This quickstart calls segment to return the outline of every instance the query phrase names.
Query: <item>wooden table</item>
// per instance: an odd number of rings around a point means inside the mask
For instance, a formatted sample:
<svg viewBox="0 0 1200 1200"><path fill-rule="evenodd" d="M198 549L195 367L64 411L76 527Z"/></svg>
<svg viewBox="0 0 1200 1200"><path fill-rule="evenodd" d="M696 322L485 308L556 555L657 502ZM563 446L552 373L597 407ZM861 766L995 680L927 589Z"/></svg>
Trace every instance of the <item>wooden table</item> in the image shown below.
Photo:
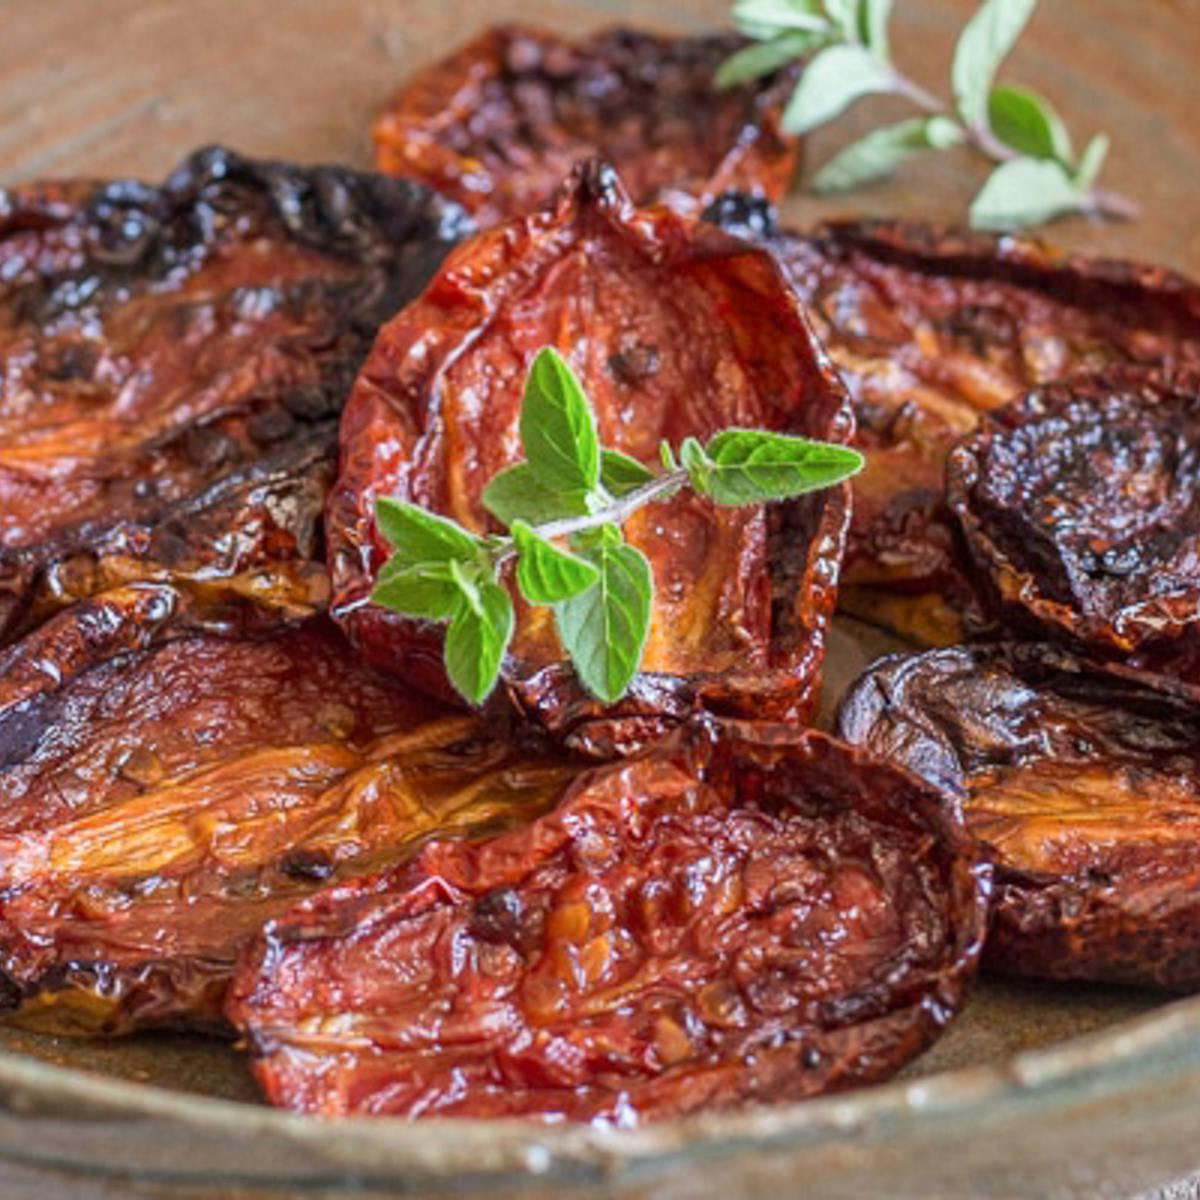
<svg viewBox="0 0 1200 1200"><path fill-rule="evenodd" d="M729 5L716 0L677 0L652 6L632 0L226 0L0 0L0 185L39 176L130 175L157 180L196 145L220 140L248 153L368 165L370 120L405 75L493 20L520 19L576 32L624 19L694 31L725 22ZM1146 215L1134 225L1101 225L1074 218L1054 226L1051 237L1068 248L1155 260L1200 276L1200 0L1044 0L1008 67L1009 76L1043 93L1058 106L1080 145L1098 129L1112 133L1113 151L1103 180L1140 200ZM909 166L893 182L838 199L820 200L797 193L787 215L798 221L849 211L957 220L982 176L980 166L963 151ZM899 0L894 23L897 58L922 82L945 94L952 41L975 0ZM906 113L903 103L888 100L866 103L850 119L813 137L810 162L818 163L882 112Z"/></svg>

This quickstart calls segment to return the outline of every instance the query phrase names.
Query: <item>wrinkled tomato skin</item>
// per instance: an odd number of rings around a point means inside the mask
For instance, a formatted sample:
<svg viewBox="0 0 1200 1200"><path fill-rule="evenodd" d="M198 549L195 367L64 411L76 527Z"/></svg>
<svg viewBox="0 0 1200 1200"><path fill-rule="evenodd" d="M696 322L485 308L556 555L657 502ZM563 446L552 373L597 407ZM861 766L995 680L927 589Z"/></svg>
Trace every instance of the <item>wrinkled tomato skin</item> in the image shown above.
<svg viewBox="0 0 1200 1200"><path fill-rule="evenodd" d="M822 734L757 723L714 731L687 729L642 754L589 772L572 784L554 810L527 827L482 843L429 843L408 867L326 890L272 923L243 957L227 1008L231 1020L247 1037L259 1079L272 1103L309 1113L476 1117L519 1116L623 1126L701 1110L806 1097L887 1077L934 1039L961 1003L983 939L989 876L936 790Z"/></svg>
<svg viewBox="0 0 1200 1200"><path fill-rule="evenodd" d="M579 768L561 756L537 755L501 730L486 730L475 717L446 709L363 666L327 620L251 636L230 629L212 634L167 585L136 585L79 602L0 654L0 1007L6 1020L51 1033L115 1035L158 1026L227 1032L221 1008L238 949L269 919L329 881L404 860L429 836L462 836L520 825L544 809Z"/></svg>
<svg viewBox="0 0 1200 1200"><path fill-rule="evenodd" d="M959 647L881 660L846 694L837 723L842 737L905 767L958 797L968 829L987 846L997 874L984 965L1005 973L1040 978L1114 983L1190 992L1200 988L1200 690L1167 677L1117 665L1096 665L1050 644L1010 643Z"/></svg>
<svg viewBox="0 0 1200 1200"><path fill-rule="evenodd" d="M303 618L328 603L321 520L325 495L335 473L337 417L377 327L420 288L469 223L461 209L415 184L343 170L253 161L218 147L194 153L159 187L127 182L33 185L0 192L0 644L73 601L139 580L170 581L215 604L240 597L286 621Z"/></svg>
<svg viewBox="0 0 1200 1200"><path fill-rule="evenodd" d="M1030 390L1060 379L1125 363L1168 369L1200 365L1200 286L1164 269L1132 263L1063 255L1028 239L958 232L910 223L831 223L810 234L780 233L764 206L730 196L708 209L709 218L773 248L810 311L815 330L853 396L859 444L868 462L854 482L854 510L838 602L844 611L893 629L922 644L950 645L990 622L977 601L969 555L945 502L946 459L959 440L974 433L982 417Z"/></svg>
<svg viewBox="0 0 1200 1200"><path fill-rule="evenodd" d="M477 532L502 531L479 499L489 478L521 457L517 420L526 372L541 346L554 343L573 365L596 412L602 443L652 465L661 441L706 436L730 426L762 427L845 443L853 434L848 399L810 333L802 310L770 255L703 223L664 208L634 211L610 168L594 162L579 168L552 211L494 229L459 248L424 294L383 329L347 404L341 431L341 470L326 512L335 616L369 660L442 697L453 698L441 664L443 627L402 617L368 602L374 578L390 552L372 516L376 497L392 495L441 511ZM656 590L642 672L623 701L607 710L584 694L563 654L547 610L532 612L519 604L517 632L496 699L577 749L605 757L635 749L701 708L727 715L802 721L813 709L848 517L848 487L840 486L780 505L721 508L687 491L638 513L624 531L652 562Z"/></svg>
<svg viewBox="0 0 1200 1200"><path fill-rule="evenodd" d="M420 181L466 207L482 228L539 210L552 203L562 181L579 161L599 155L614 163L637 205L652 204L667 195L704 204L729 188L775 201L783 199L798 163L798 141L782 131L782 111L797 76L794 69L722 91L712 87L719 65L745 43L735 35L674 37L616 28L573 43L541 29L500 25L408 81L373 127L377 168L384 173Z"/></svg>
<svg viewBox="0 0 1200 1200"><path fill-rule="evenodd" d="M1073 641L1092 652L1112 656L1197 635L1200 614L1200 371L1159 372L1122 367L1040 388L989 415L978 433L952 451L947 472L948 501L964 533L997 622Z"/></svg>

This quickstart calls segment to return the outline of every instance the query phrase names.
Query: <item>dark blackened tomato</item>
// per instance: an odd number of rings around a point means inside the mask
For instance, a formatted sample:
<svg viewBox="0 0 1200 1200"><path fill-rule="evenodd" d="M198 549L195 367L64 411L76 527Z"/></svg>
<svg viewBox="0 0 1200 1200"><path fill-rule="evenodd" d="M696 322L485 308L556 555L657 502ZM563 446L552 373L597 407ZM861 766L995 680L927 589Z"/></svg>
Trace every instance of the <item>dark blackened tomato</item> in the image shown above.
<svg viewBox="0 0 1200 1200"><path fill-rule="evenodd" d="M1124 653L1200 632L1200 371L1153 372L1112 367L1106 372L1044 387L991 414L978 433L953 450L947 474L948 497L1001 621L1068 637L1100 653Z"/></svg>
<svg viewBox="0 0 1200 1200"><path fill-rule="evenodd" d="M129 182L31 186L0 192L0 644L74 599L137 580L170 580L211 601L240 598L245 607L292 620L323 606L329 594L319 525L325 494L335 472L337 421L343 402L377 327L420 288L468 224L462 210L418 185L334 168L255 162L215 147L190 156L160 188Z"/></svg>
<svg viewBox="0 0 1200 1200"><path fill-rule="evenodd" d="M506 25L489 31L408 82L373 127L379 170L423 182L464 205L482 226L538 210L552 201L563 179L579 161L599 154L615 164L636 202L644 205L675 192L705 203L729 188L777 201L786 191L798 161L798 143L781 130L782 111L796 77L793 70L723 91L713 87L717 68L744 43L735 35L672 37L616 28L575 43L538 29Z"/></svg>
<svg viewBox="0 0 1200 1200"><path fill-rule="evenodd" d="M402 860L429 836L491 831L528 821L556 796L575 770L564 758L538 757L465 714L444 709L360 664L337 630L324 620L259 638L180 633L189 618L165 585L136 585L73 605L0 654L0 1004L9 1020L50 1032L115 1034L152 1026L220 1027L224 993L238 949L270 918L332 879Z"/></svg>
<svg viewBox="0 0 1200 1200"><path fill-rule="evenodd" d="M526 828L477 843L431 843L405 868L326 890L271 924L242 961L227 1010L250 1044L258 1077L273 1103L307 1112L447 1116L521 1116L619 1125L744 1103L800 1098L887 1077L930 1042L956 1012L975 966L985 925L987 874L935 789L820 734L758 724L719 738L689 730L637 757L592 771L573 784L555 809Z"/></svg>
<svg viewBox="0 0 1200 1200"><path fill-rule="evenodd" d="M959 796L968 829L988 847L997 869L985 963L1008 973L1048 978L1113 982L1191 991L1200 986L1200 690L1123 666L1092 666L1060 648L1036 643L960 647L880 660L847 695L840 714L839 731L850 740L911 769Z"/></svg>
<svg viewBox="0 0 1200 1200"><path fill-rule="evenodd" d="M552 211L495 228L459 248L424 294L384 328L355 386L342 425L341 473L329 502L328 532L336 617L370 659L423 686L448 695L441 664L442 626L402 618L367 602L376 575L390 552L373 521L376 498L391 494L450 515L474 531L499 530L480 502L484 487L495 474L521 457L517 422L528 368L541 347L554 344L574 366L596 412L602 442L646 463L656 463L660 441L705 436L730 426L760 427L842 442L852 434L848 399L815 342L797 300L770 254L666 208L635 211L608 167L591 162L579 168ZM625 530L652 562L656 591L643 670L624 701L606 712L582 691L559 645L550 610L519 610L517 634L501 677L509 700L531 720L581 748L604 754L640 745L696 708L769 719L801 719L813 707L843 542L849 491L843 486L781 505L719 508L689 492L640 511Z"/></svg>
<svg viewBox="0 0 1200 1200"><path fill-rule="evenodd" d="M1028 239L956 232L912 224L831 224L811 234L773 234L761 208L730 199L711 210L713 218L767 240L786 266L812 317L814 327L854 398L858 444L866 454L866 468L854 481L854 508L840 595L842 608L928 644L951 644L981 621L955 524L945 505L944 478L947 455L956 443L976 430L982 416L1044 384L1118 364L1200 367L1200 286L1162 269L1138 264L1061 255Z"/></svg>

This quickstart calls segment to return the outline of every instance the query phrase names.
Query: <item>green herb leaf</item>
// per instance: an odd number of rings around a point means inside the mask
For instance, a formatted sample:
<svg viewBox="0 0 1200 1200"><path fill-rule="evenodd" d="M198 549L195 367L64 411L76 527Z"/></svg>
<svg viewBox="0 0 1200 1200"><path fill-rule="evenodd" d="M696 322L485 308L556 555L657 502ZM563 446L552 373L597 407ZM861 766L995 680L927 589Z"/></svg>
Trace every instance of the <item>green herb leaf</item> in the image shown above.
<svg viewBox="0 0 1200 1200"><path fill-rule="evenodd" d="M1035 158L1056 159L1069 167L1072 163L1073 153L1069 134L1060 118L1048 101L1028 89L1004 85L992 89L988 101L988 118L992 131L1000 140L1020 153Z"/></svg>
<svg viewBox="0 0 1200 1200"><path fill-rule="evenodd" d="M975 228L1000 231L1017 229L1041 223L1079 208L1082 198L1080 189L1059 162L1021 158L1003 164L995 169L973 201L970 211L970 223Z"/></svg>
<svg viewBox="0 0 1200 1200"><path fill-rule="evenodd" d="M383 496L376 501L375 514L378 527L395 551L392 561L399 567L447 562L453 559L476 560L483 549L483 542L454 521L407 502Z"/></svg>
<svg viewBox="0 0 1200 1200"><path fill-rule="evenodd" d="M507 590L492 581L484 581L478 589L478 604L474 607L465 597L461 597L446 634L444 653L444 664L449 679L459 693L473 703L480 704L490 695L498 679L501 665L513 633L514 613L512 601Z"/></svg>
<svg viewBox="0 0 1200 1200"><path fill-rule="evenodd" d="M521 593L529 603L537 605L555 604L577 595L596 583L599 577L598 569L590 561L561 550L549 541L541 537L525 522L518 520L512 525L512 533L518 554L516 577Z"/></svg>
<svg viewBox="0 0 1200 1200"><path fill-rule="evenodd" d="M859 31L862 42L877 55L885 60L890 57L888 28L892 7L892 0L860 0L859 15Z"/></svg>
<svg viewBox="0 0 1200 1200"><path fill-rule="evenodd" d="M732 9L732 17L735 25L749 36L760 37L772 37L779 33L796 30L819 33L828 31L829 25L821 11L820 5L812 0L737 0Z"/></svg>
<svg viewBox="0 0 1200 1200"><path fill-rule="evenodd" d="M820 169L812 181L813 189L820 193L843 191L887 176L906 160L923 151L945 148L962 140L962 131L952 120L941 117L911 119L873 131L843 150Z"/></svg>
<svg viewBox="0 0 1200 1200"><path fill-rule="evenodd" d="M684 461L695 489L722 505L740 505L786 499L831 486L857 473L863 466L862 454L850 447L758 430L731 429L718 434L702 450L696 451L684 446Z"/></svg>
<svg viewBox="0 0 1200 1200"><path fill-rule="evenodd" d="M1094 186L1106 159L1110 145L1110 140L1106 134L1101 133L1095 136L1088 144L1081 155L1079 165L1075 175L1075 184L1081 192L1087 192Z"/></svg>
<svg viewBox="0 0 1200 1200"><path fill-rule="evenodd" d="M612 496L619 497L655 480L656 475L637 460L616 451L604 449L601 456L601 483Z"/></svg>
<svg viewBox="0 0 1200 1200"><path fill-rule="evenodd" d="M659 443L659 451L660 459L667 471L673 471L677 469L679 465L677 461L673 450L669 442L664 439Z"/></svg>
<svg viewBox="0 0 1200 1200"><path fill-rule="evenodd" d="M565 360L552 348L546 347L536 356L526 383L520 421L521 438L527 461L537 480L544 488L556 493L588 493L594 490L599 480L599 445L594 417L580 383Z"/></svg>
<svg viewBox="0 0 1200 1200"><path fill-rule="evenodd" d="M519 463L495 475L482 492L483 506L508 527L518 518L533 524L569 517L583 516L589 514L588 493L581 491L556 492L541 484L528 463Z"/></svg>
<svg viewBox="0 0 1200 1200"><path fill-rule="evenodd" d="M561 640L585 689L604 704L613 704L624 695L640 664L648 632L653 592L653 579L649 562L639 550L627 544L606 544L593 547L586 552L599 571L599 579L590 589L555 606L556 622Z"/></svg>
<svg viewBox="0 0 1200 1200"><path fill-rule="evenodd" d="M371 597L372 602L402 614L434 620L443 620L452 616L459 601L460 591L445 564L399 567L393 569L393 559L381 571Z"/></svg>
<svg viewBox="0 0 1200 1200"><path fill-rule="evenodd" d="M985 0L964 28L957 43L952 68L952 85L959 114L969 126L984 128L987 118L988 97L999 66L1010 52L1030 19L1038 0Z"/></svg>
<svg viewBox="0 0 1200 1200"><path fill-rule="evenodd" d="M856 45L840 45L823 50L808 64L784 112L783 123L787 132L798 135L806 133L837 116L855 101L869 94L890 92L896 82L889 66L866 49Z"/></svg>
<svg viewBox="0 0 1200 1200"><path fill-rule="evenodd" d="M825 9L831 21L838 27L844 41L853 42L858 40L860 27L859 19L860 13L860 0L825 0Z"/></svg>
<svg viewBox="0 0 1200 1200"><path fill-rule="evenodd" d="M716 88L723 90L771 74L795 61L827 40L823 34L801 32L784 33L773 39L750 44L737 51L722 63L715 76Z"/></svg>

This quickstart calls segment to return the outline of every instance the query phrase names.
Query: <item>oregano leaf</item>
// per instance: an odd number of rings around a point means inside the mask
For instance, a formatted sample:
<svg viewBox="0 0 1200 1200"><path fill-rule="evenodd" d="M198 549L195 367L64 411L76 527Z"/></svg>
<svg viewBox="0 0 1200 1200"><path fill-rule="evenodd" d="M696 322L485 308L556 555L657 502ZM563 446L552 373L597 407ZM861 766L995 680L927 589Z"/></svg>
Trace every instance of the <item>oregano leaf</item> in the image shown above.
<svg viewBox="0 0 1200 1200"><path fill-rule="evenodd" d="M588 692L604 704L613 704L625 694L639 667L648 634L653 593L653 577L648 559L634 546L623 544L595 546L586 552L599 571L598 581L584 592L555 606L556 622L560 638L580 680Z"/></svg>
<svg viewBox="0 0 1200 1200"><path fill-rule="evenodd" d="M842 191L888 176L906 160L923 151L945 148L956 131L959 141L963 135L951 120L936 118L914 118L875 130L844 149L818 171L812 182L813 189L820 193Z"/></svg>
<svg viewBox="0 0 1200 1200"><path fill-rule="evenodd" d="M771 39L750 44L737 51L722 63L715 76L715 84L718 89L724 90L773 73L790 64L826 40L823 34L803 32L790 32Z"/></svg>
<svg viewBox="0 0 1200 1200"><path fill-rule="evenodd" d="M402 614L434 620L443 620L452 616L459 601L460 589L445 565L394 566L392 559L380 573L371 595L371 602Z"/></svg>
<svg viewBox="0 0 1200 1200"><path fill-rule="evenodd" d="M375 518L379 530L394 549L393 562L405 566L449 561L453 559L475 560L483 549L483 542L454 521L413 504L390 497L381 497L375 503Z"/></svg>
<svg viewBox="0 0 1200 1200"><path fill-rule="evenodd" d="M860 0L825 0L825 9L830 19L838 28L844 41L851 42L858 40L860 27L859 19L860 5Z"/></svg>
<svg viewBox="0 0 1200 1200"><path fill-rule="evenodd" d="M520 434L528 465L541 485L554 493L592 492L599 481L600 448L593 414L579 381L561 355L550 346L539 352L532 365L526 383L520 419Z"/></svg>
<svg viewBox="0 0 1200 1200"><path fill-rule="evenodd" d="M1073 151L1069 134L1061 119L1048 101L1028 89L1004 85L993 88L988 99L988 118L992 133L1007 145L1024 155L1036 158L1056 159L1069 167L1072 163Z"/></svg>
<svg viewBox="0 0 1200 1200"><path fill-rule="evenodd" d="M548 488L541 483L528 463L519 463L496 474L483 490L482 499L483 506L506 526L511 526L514 520L521 519L533 524L570 517L586 515L589 511L588 496L583 490L559 491Z"/></svg>
<svg viewBox="0 0 1200 1200"><path fill-rule="evenodd" d="M890 57L888 28L892 7L892 0L860 0L859 13L860 36L863 43L877 55L886 60Z"/></svg>
<svg viewBox="0 0 1200 1200"><path fill-rule="evenodd" d="M733 6L731 15L736 26L750 36L768 37L789 31L801 31L820 33L828 30L828 23L821 11L820 5L812 0L739 0Z"/></svg>
<svg viewBox="0 0 1200 1200"><path fill-rule="evenodd" d="M1002 164L994 170L972 203L970 210L970 223L975 228L998 231L1013 230L1041 223L1079 208L1083 193L1061 164L1055 161L1021 158Z"/></svg>
<svg viewBox="0 0 1200 1200"><path fill-rule="evenodd" d="M783 125L788 132L797 135L807 133L835 117L857 100L867 95L893 91L895 79L889 66L861 45L837 45L821 51L808 64L784 112Z"/></svg>
<svg viewBox="0 0 1200 1200"><path fill-rule="evenodd" d="M577 595L598 582L598 568L586 559L566 552L540 536L525 522L518 520L512 525L512 533L518 554L516 576L520 592L530 604L539 605L555 604Z"/></svg>
<svg viewBox="0 0 1200 1200"><path fill-rule="evenodd" d="M604 449L601 456L601 484L612 496L619 497L627 494L646 484L654 481L656 475L641 463L634 459L617 451Z"/></svg>
<svg viewBox="0 0 1200 1200"><path fill-rule="evenodd" d="M478 607L461 598L446 633L444 649L444 665L449 679L458 692L472 703L480 704L491 694L497 682L504 656L511 641L514 623L514 610L512 600L506 589L491 581L484 581L478 590Z"/></svg>
<svg viewBox="0 0 1200 1200"><path fill-rule="evenodd" d="M704 448L703 474L706 492L719 505L740 505L786 499L836 484L861 470L864 460L859 452L849 447L759 430L730 429L715 435Z"/></svg>
<svg viewBox="0 0 1200 1200"><path fill-rule="evenodd" d="M1110 140L1106 134L1100 132L1088 144L1081 155L1078 167L1075 174L1075 183L1081 192L1087 192L1095 185L1109 150Z"/></svg>
<svg viewBox="0 0 1200 1200"><path fill-rule="evenodd" d="M953 91L959 115L970 126L981 128L986 126L988 97L1001 62L1008 56L1032 15L1037 0L984 0L962 31L956 46L951 73Z"/></svg>

